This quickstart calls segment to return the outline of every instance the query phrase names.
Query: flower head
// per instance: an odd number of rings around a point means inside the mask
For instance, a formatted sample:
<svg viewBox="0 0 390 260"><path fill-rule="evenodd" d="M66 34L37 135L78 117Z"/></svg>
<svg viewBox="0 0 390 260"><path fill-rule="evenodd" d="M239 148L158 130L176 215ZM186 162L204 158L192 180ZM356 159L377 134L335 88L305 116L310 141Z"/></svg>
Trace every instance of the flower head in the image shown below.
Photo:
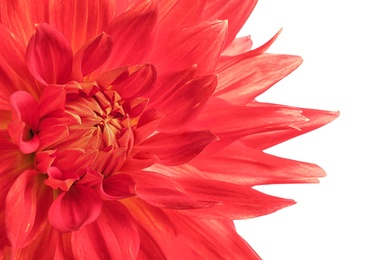
<svg viewBox="0 0 390 260"><path fill-rule="evenodd" d="M278 35L262 46L252 50L250 37L236 38L238 32L256 4L255 0L237 1L137 0L133 1L87 0L5 0L0 2L0 193L0 259L260 259L236 232L232 220L261 216L291 205L294 201L263 194L250 187L263 184L316 182L325 173L316 165L277 157L264 153L265 149L324 125L337 117L337 113L256 102L255 98L300 65L302 59L297 56L264 53Z"/></svg>

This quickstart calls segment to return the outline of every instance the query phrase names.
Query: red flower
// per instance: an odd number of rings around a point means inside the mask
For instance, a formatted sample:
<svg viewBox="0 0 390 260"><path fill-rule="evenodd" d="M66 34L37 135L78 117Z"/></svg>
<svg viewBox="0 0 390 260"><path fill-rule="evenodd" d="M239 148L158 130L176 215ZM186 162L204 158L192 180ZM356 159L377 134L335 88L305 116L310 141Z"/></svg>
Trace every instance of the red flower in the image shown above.
<svg viewBox="0 0 390 260"><path fill-rule="evenodd" d="M88 0L3 0L0 6L0 259L260 259L236 232L232 220L261 216L291 205L294 201L266 195L250 187L263 184L316 182L325 173L318 166L268 155L263 150L286 140L320 127L337 117L337 113L255 102L255 98L300 65L301 57L265 53L277 35L261 47L251 50L250 38L234 38L255 6L256 1L186 0L136 0L132 1Z"/></svg>

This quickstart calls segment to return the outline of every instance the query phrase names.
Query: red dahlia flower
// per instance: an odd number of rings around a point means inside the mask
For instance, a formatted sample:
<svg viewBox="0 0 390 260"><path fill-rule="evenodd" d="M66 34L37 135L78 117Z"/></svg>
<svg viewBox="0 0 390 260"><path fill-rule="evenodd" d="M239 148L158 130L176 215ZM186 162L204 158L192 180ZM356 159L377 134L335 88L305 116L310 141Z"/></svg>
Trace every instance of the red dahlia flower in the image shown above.
<svg viewBox="0 0 390 260"><path fill-rule="evenodd" d="M250 38L234 38L256 4L255 0L238 1L204 0L87 0L2 0L0 7L0 259L260 259L257 255L236 232L232 220L250 218L268 214L294 203L294 201L266 195L251 188L255 185L282 183L310 183L325 175L317 165L277 157L261 152L265 149L324 125L337 117L337 113L255 102L255 98L300 65L301 57L264 53L276 37L252 51Z"/></svg>

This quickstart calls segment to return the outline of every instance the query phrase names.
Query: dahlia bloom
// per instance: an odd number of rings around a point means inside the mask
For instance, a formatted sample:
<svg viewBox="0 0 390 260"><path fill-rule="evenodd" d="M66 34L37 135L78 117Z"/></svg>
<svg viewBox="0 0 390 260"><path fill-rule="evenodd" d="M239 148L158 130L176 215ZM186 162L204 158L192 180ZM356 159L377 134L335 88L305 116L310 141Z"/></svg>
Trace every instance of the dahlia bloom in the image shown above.
<svg viewBox="0 0 390 260"><path fill-rule="evenodd" d="M255 98L298 67L302 60L297 56L265 53L278 34L262 46L252 50L250 37L236 38L237 34L256 4L256 0L160 0L66 0L1 0L0 8L0 259L261 259L235 231L233 220L261 216L294 204L293 200L267 195L253 189L254 185L288 183L312 183L325 174L317 165L268 155L263 150L326 124L337 117L338 113L257 102Z"/></svg>

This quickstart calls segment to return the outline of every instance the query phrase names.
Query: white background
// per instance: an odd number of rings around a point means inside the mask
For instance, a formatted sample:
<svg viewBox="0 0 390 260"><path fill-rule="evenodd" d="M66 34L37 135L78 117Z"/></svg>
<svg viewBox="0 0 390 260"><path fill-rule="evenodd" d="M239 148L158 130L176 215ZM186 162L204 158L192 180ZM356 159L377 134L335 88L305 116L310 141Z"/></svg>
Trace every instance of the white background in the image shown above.
<svg viewBox="0 0 390 260"><path fill-rule="evenodd" d="M268 52L301 55L304 59L303 65L260 97L258 100L297 106L341 111L341 116L334 122L320 129L273 148L267 152L277 155L317 163L327 171L328 176L319 184L262 186L257 189L271 194L295 199L298 204L270 215L254 219L236 222L238 231L259 254L265 260L372 260L390 260L390 182L389 155L390 139L389 135L390 107L390 2L383 0L366 1L338 0L259 0L257 7L240 35L251 35L256 47L268 40L283 26L283 32Z"/></svg>

